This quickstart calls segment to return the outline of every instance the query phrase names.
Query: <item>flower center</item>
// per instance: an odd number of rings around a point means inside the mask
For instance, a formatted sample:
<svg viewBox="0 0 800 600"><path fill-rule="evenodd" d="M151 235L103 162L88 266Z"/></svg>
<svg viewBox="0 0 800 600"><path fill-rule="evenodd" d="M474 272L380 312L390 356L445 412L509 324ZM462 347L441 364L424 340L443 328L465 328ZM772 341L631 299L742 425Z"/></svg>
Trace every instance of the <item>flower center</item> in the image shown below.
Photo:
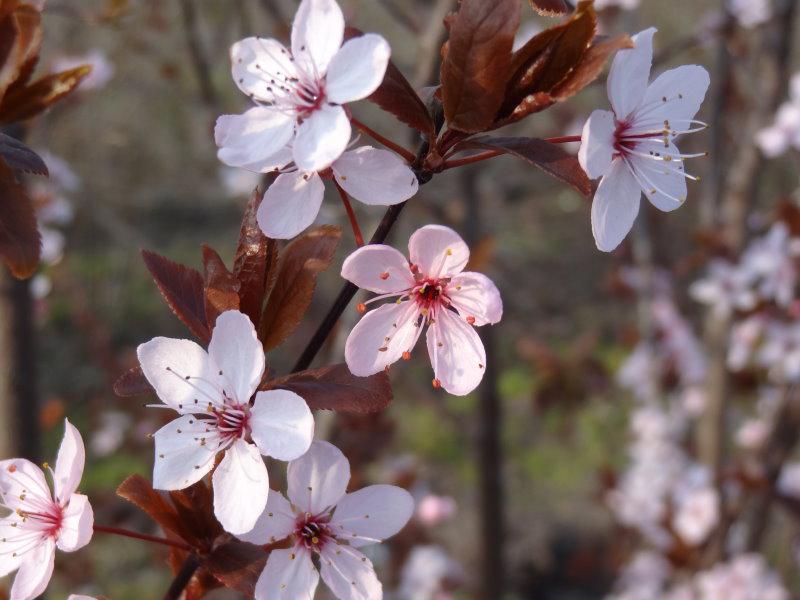
<svg viewBox="0 0 800 600"><path fill-rule="evenodd" d="M317 79L303 82L298 81L294 90L295 100L295 109L299 122L307 118L314 112L322 107L326 97L324 80L315 80Z"/></svg>
<svg viewBox="0 0 800 600"><path fill-rule="evenodd" d="M52 502L46 505L40 502L33 505L36 507L32 510L18 508L16 511L17 516L21 519L21 526L27 529L31 529L35 530L45 537L57 538L61 528L63 520L63 509L58 503Z"/></svg>
<svg viewBox="0 0 800 600"><path fill-rule="evenodd" d="M216 420L216 427L223 441L245 438L250 434L250 417L249 406L245 404L227 404L221 409L212 409L213 415Z"/></svg>
<svg viewBox="0 0 800 600"><path fill-rule="evenodd" d="M295 533L297 538L307 549L319 552L325 544L333 539L329 526L330 516L326 515L319 515L315 516L307 514L296 522Z"/></svg>
<svg viewBox="0 0 800 600"><path fill-rule="evenodd" d="M421 281L417 287L412 291L412 298L418 305L425 315L424 311L433 312L440 306L449 306L449 299L446 294L446 290L447 280L429 278Z"/></svg>

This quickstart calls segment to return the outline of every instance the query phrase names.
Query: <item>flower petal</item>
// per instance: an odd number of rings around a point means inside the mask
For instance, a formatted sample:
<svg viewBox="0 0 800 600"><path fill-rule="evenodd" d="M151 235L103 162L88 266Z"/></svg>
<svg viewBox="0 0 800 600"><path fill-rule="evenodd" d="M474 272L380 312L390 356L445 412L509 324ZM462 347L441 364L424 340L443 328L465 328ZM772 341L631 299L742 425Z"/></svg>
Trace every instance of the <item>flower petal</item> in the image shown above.
<svg viewBox="0 0 800 600"><path fill-rule="evenodd" d="M16 515L12 517L0 518L0 541L0 555L4 556L0 563L0 577L3 577L18 569L22 562L25 555L16 554L14 550L22 544L28 545L27 541L18 542L14 537L20 535L20 530L18 526L18 519Z"/></svg>
<svg viewBox="0 0 800 600"><path fill-rule="evenodd" d="M65 433L60 446L55 464L54 477L54 489L55 497L58 501L66 499L76 491L82 476L85 460L85 451L83 441L79 431L65 418Z"/></svg>
<svg viewBox="0 0 800 600"><path fill-rule="evenodd" d="M257 582L255 590L255 600L313 600L319 580L319 574L313 564L310 553L304 550L286 549L278 549L270 552L266 565Z"/></svg>
<svg viewBox="0 0 800 600"><path fill-rule="evenodd" d="M298 458L308 451L313 439L314 429L314 418L305 400L295 393L287 390L271 390L257 393L251 412L250 425L253 440L262 454L284 461L290 461Z"/></svg>
<svg viewBox="0 0 800 600"><path fill-rule="evenodd" d="M360 288L377 293L389 293L400 292L410 289L416 284L407 259L403 254L391 246L379 244L372 244L361 247L350 254L344 261L340 275Z"/></svg>
<svg viewBox="0 0 800 600"><path fill-rule="evenodd" d="M348 460L338 448L325 441L315 441L305 455L289 464L287 471L287 493L289 501L301 511L316 515L333 506L343 497L350 479L350 469Z"/></svg>
<svg viewBox="0 0 800 600"><path fill-rule="evenodd" d="M652 204L661 210L666 212L674 210L683 205L687 196L687 182L684 173L683 161L678 158L667 161L661 160L653 160L631 155L628 160L641 189ZM656 143L663 157L671 157L679 155L679 151L671 142L666 150L663 146L663 142ZM649 145L644 143L645 148Z"/></svg>
<svg viewBox="0 0 800 600"><path fill-rule="evenodd" d="M154 434L155 446L155 455L153 475L153 485L155 489L170 490L184 489L203 478L213 467L216 454L218 450L218 437L213 433L205 433L206 426L193 415L185 415L166 424Z"/></svg>
<svg viewBox="0 0 800 600"><path fill-rule="evenodd" d="M183 413L190 412L198 406L204 408L210 403L218 406L222 400L220 392L214 383L218 380L218 375L206 351L193 341L161 337L157 337L137 347L137 353L144 375L154 388L160 400L172 408Z"/></svg>
<svg viewBox="0 0 800 600"><path fill-rule="evenodd" d="M33 494L38 498L49 502L52 496L43 472L37 465L25 459L18 458L0 461L0 500L11 510L15 510L20 503L20 496L24 495Z"/></svg>
<svg viewBox="0 0 800 600"><path fill-rule="evenodd" d="M595 110L584 125L578 157L581 166L589 177L593 179L604 175L610 170L614 153L616 123L613 112L601 110Z"/></svg>
<svg viewBox="0 0 800 600"><path fill-rule="evenodd" d="M346 152L331 165L335 179L344 190L356 199L368 205L393 205L404 201L415 195L418 190L418 181L414 173L398 155L392 152L367 146Z"/></svg>
<svg viewBox="0 0 800 600"><path fill-rule="evenodd" d="M499 291L493 282L483 274L474 272L463 272L451 279L447 287L447 294L451 301L453 307L457 309L460 316L465 319L473 318L472 324L478 326L497 323L502 318L503 310L502 300Z"/></svg>
<svg viewBox="0 0 800 600"><path fill-rule="evenodd" d="M335 530L343 530L352 535L341 536L349 542L351 546L361 546L382 541L398 533L407 523L414 511L414 500L408 492L400 487L389 485L372 485L349 494L340 500L333 515L331 523Z"/></svg>
<svg viewBox="0 0 800 600"><path fill-rule="evenodd" d="M694 127L689 121L694 118L701 106L704 99L710 83L709 75L706 69L697 65L685 65L667 71L658 76L648 87L643 100L642 110L648 112L640 118L654 122L655 127L663 127L664 120L668 120L670 129L679 132L685 131ZM633 127L640 129L638 118ZM653 107L658 107L656 115L653 111Z"/></svg>
<svg viewBox="0 0 800 600"><path fill-rule="evenodd" d="M208 352L211 359L219 370L217 375L221 378L224 392L229 398L240 404L248 403L260 382L265 368L265 358L262 345L258 339L254 326L248 317L239 311L229 310L219 315L213 330Z"/></svg>
<svg viewBox="0 0 800 600"><path fill-rule="evenodd" d="M273 543L289 536L294 530L296 518L291 506L282 494L275 490L269 490L266 508L259 517L251 531L237 536L241 540L258 545Z"/></svg>
<svg viewBox="0 0 800 600"><path fill-rule="evenodd" d="M87 545L92 538L94 518L93 510L86 495L74 494L69 498L69 503L64 511L60 534L57 543L58 548L63 551L70 552L75 551Z"/></svg>
<svg viewBox="0 0 800 600"><path fill-rule="evenodd" d="M638 213L642 190L623 160L616 160L608 174L604 176L599 185L593 200L591 215L592 230L598 249L605 252L610 252L618 246L631 229Z"/></svg>
<svg viewBox="0 0 800 600"><path fill-rule="evenodd" d="M653 53L652 44L652 39L657 29L649 28L632 37L636 47L618 51L612 64L607 83L607 92L616 116L618 120L624 120L641 104L647 89L650 73Z"/></svg>
<svg viewBox="0 0 800 600"><path fill-rule="evenodd" d="M338 104L342 104L366 98L378 88L383 80L391 53L390 45L382 36L375 34L366 34L347 41L335 55L328 66L326 91L328 100Z"/></svg>
<svg viewBox="0 0 800 600"><path fill-rule="evenodd" d="M297 78L297 71L286 48L278 40L256 37L248 37L233 44L230 50L230 55L233 79L242 92L252 98L264 101L272 101L275 97L273 90L275 85L281 85L288 79Z"/></svg>
<svg viewBox="0 0 800 600"><path fill-rule="evenodd" d="M382 586L376 575L371 561L359 551L345 545L326 545L320 553L320 572L323 580L339 600L380 600L382 596Z"/></svg>
<svg viewBox="0 0 800 600"><path fill-rule="evenodd" d="M239 438L228 448L223 459L214 471L212 478L214 497L214 512L217 519L226 531L235 535L247 533L252 530L267 504L269 489L268 472L257 447Z"/></svg>
<svg viewBox="0 0 800 600"><path fill-rule="evenodd" d="M287 165L293 159L287 145L294 135L294 120L289 116L272 108L259 106L252 108L240 115L222 115L217 120L215 128L215 140L218 147L218 158L227 165L246 169L257 172L269 172Z"/></svg>
<svg viewBox="0 0 800 600"><path fill-rule="evenodd" d="M308 172L317 172L325 169L341 156L350 140L351 132L350 122L345 111L341 106L337 106L325 104L313 112L302 122L298 128L293 147L293 154L295 163L300 170Z"/></svg>
<svg viewBox="0 0 800 600"><path fill-rule="evenodd" d="M317 216L324 197L324 185L321 179L316 173L306 174L302 172L294 172L279 175L266 191L257 213L257 218L259 225L266 236L275 239L289 239L299 234L312 224Z"/></svg>
<svg viewBox="0 0 800 600"><path fill-rule="evenodd" d="M369 312L360 320L349 334L345 347L345 359L351 373L360 377L365 377L379 372L402 357L404 352L410 352L419 336L419 327L417 321L420 313L418 308L414 302L405 301L400 303L387 303Z"/></svg>
<svg viewBox="0 0 800 600"><path fill-rule="evenodd" d="M293 24L291 38L292 53L295 59L306 72L322 75L326 73L329 64L334 56L341 47L345 28L344 18L340 8L335 0L303 0L296 13Z"/></svg>
<svg viewBox="0 0 800 600"><path fill-rule="evenodd" d="M15 577L11 590L9 600L32 600L44 592L52 576L54 567L55 545L51 539L47 539L37 547L23 560Z"/></svg>
<svg viewBox="0 0 800 600"><path fill-rule="evenodd" d="M410 262L418 267L421 274L430 278L451 277L463 270L469 259L469 248L459 235L453 229L440 225L426 225L413 233L409 240L409 248Z"/></svg>
<svg viewBox="0 0 800 600"><path fill-rule="evenodd" d="M486 358L482 341L472 326L448 310L442 310L437 313L435 322L429 326L426 338L429 356L434 370L435 377L447 392L459 396L468 394L478 386L485 372Z"/></svg>

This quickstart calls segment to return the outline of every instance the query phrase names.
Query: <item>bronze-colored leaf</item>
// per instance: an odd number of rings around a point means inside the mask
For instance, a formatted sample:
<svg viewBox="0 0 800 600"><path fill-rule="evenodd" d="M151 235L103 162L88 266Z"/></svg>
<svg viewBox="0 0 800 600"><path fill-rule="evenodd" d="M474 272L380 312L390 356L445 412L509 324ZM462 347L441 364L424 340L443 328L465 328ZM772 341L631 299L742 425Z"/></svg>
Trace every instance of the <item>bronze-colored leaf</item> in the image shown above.
<svg viewBox="0 0 800 600"><path fill-rule="evenodd" d="M167 532L187 541L194 539L193 535L182 523L174 506L168 501L167 497L154 489L148 480L137 474L130 476L118 486L116 492L118 496L132 503L147 514Z"/></svg>
<svg viewBox="0 0 800 600"><path fill-rule="evenodd" d="M0 124L8 123L28 119L43 111L72 92L78 85L91 71L92 67L88 64L59 73L48 75L39 79L31 84L21 88L10 89L0 103Z"/></svg>
<svg viewBox="0 0 800 600"><path fill-rule="evenodd" d="M542 15L549 16L556 16L566 14L570 9L569 5L563 0L528 0L535 11Z"/></svg>
<svg viewBox="0 0 800 600"><path fill-rule="evenodd" d="M204 567L221 583L226 587L234 590L248 597L254 597L256 583L264 568L268 555L264 548L236 540L231 540L214 548L204 561Z"/></svg>
<svg viewBox="0 0 800 600"><path fill-rule="evenodd" d="M504 100L506 85L510 74L514 37L520 22L520 4L518 0L462 0L459 10L450 24L449 38L442 50L443 55L441 70L442 96L445 115L449 128L471 133L485 131L491 125Z"/></svg>
<svg viewBox="0 0 800 600"><path fill-rule="evenodd" d="M498 150L514 155L539 168L551 175L573 187L578 192L587 197L591 195L592 190L590 181L578 162L577 158L556 145L541 139L518 137L509 137L497 138L485 136L470 139L459 145L458 149L475 149Z"/></svg>
<svg viewBox="0 0 800 600"><path fill-rule="evenodd" d="M552 96L559 101L563 101L574 95L590 84L600 75L608 58L619 50L633 48L634 44L632 39L625 34L611 38L597 39L587 51L579 64L566 79L553 89Z"/></svg>
<svg viewBox="0 0 800 600"><path fill-rule="evenodd" d="M318 274L329 268L341 235L341 230L338 226L326 225L308 231L291 242L281 252L276 280L262 315L259 331L259 337L266 351L278 346L295 330L310 305Z"/></svg>
<svg viewBox="0 0 800 600"><path fill-rule="evenodd" d="M41 240L33 205L24 187L17 181L13 172L9 167L0 162L0 257L8 266L14 276L18 278L29 278L35 271L39 261Z"/></svg>
<svg viewBox="0 0 800 600"><path fill-rule="evenodd" d="M114 393L120 397L130 397L153 393L154 390L146 378L140 366L136 366L123 373L115 382L113 386Z"/></svg>
<svg viewBox="0 0 800 600"><path fill-rule="evenodd" d="M176 316L182 321L197 338L206 343L210 340L210 331L207 325L203 276L196 270L172 261L155 253L142 249L142 257L158 288L167 303Z"/></svg>
<svg viewBox="0 0 800 600"><path fill-rule="evenodd" d="M392 388L387 374L383 371L368 377L358 377L351 374L346 364L342 363L317 369L303 371L285 376L268 382L265 389L286 389L294 392L303 397L312 410L329 410L364 414L378 412L388 407L393 398Z"/></svg>
<svg viewBox="0 0 800 600"><path fill-rule="evenodd" d="M41 47L42 35L40 12L33 7L16 3L4 2L0 9L0 98L16 82L25 82L30 75L36 62Z"/></svg>
<svg viewBox="0 0 800 600"><path fill-rule="evenodd" d="M202 247L204 270L204 281L205 311L207 322L211 329L220 314L229 310L239 310L239 295L240 283L228 269L216 251L204 243Z"/></svg>
<svg viewBox="0 0 800 600"><path fill-rule="evenodd" d="M16 172L23 172L47 176L49 173L46 165L39 155L29 148L19 140L4 133L0 133L0 157L10 168Z"/></svg>
<svg viewBox="0 0 800 600"><path fill-rule="evenodd" d="M266 237L257 223L256 215L263 195L257 188L252 194L243 218L239 240L234 260L233 276L240 282L239 294L240 310L249 317L254 326L258 328L266 295L274 277L277 260L277 245L275 241Z"/></svg>
<svg viewBox="0 0 800 600"><path fill-rule="evenodd" d="M219 536L224 533L223 528L214 516L213 496L212 489L202 480L183 490L170 491L169 496L184 530L190 531L193 538L192 542L193 547L206 551L210 550Z"/></svg>

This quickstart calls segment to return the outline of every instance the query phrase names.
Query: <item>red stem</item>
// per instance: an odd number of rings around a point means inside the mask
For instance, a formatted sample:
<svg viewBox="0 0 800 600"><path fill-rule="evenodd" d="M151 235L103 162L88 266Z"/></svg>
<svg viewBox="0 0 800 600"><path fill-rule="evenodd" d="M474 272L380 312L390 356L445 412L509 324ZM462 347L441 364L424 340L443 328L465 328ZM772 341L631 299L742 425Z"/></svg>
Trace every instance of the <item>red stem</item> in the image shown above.
<svg viewBox="0 0 800 600"><path fill-rule="evenodd" d="M142 540L147 542L156 543L181 549L191 553L192 549L189 545L182 542L165 538L135 532L119 528L99 525L95 524L93 528L95 532L105 533Z"/></svg>
<svg viewBox="0 0 800 600"><path fill-rule="evenodd" d="M500 150L494 150L483 153L460 159L450 160L445 161L443 165L444 170L450 169L470 164L493 158L500 155L504 154L504 152Z"/></svg>
<svg viewBox="0 0 800 600"><path fill-rule="evenodd" d="M545 141L556 144L562 143L581 142L581 135L573 135L571 136L562 136L558 137L544 138L544 142Z"/></svg>
<svg viewBox="0 0 800 600"><path fill-rule="evenodd" d="M379 134L367 126L356 119L351 117L351 123L359 129L380 143L403 157L407 163L412 164L416 158L414 153Z"/></svg>
<svg viewBox="0 0 800 600"><path fill-rule="evenodd" d="M343 189L335 179L333 181L339 193L348 216L357 246L360 247L364 245L363 235L362 234L354 211L350 202L348 195L344 189Z"/></svg>

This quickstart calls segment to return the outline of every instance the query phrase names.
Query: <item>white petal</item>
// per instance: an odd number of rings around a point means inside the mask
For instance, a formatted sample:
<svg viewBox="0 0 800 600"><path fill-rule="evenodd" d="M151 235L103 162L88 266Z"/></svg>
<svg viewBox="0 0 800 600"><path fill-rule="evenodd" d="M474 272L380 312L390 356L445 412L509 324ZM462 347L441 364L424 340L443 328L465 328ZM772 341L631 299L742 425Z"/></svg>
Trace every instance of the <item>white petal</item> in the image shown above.
<svg viewBox="0 0 800 600"><path fill-rule="evenodd" d="M658 118L654 120L653 113L643 115L641 118L654 122L656 126L662 126L665 119L669 120L669 128L678 132L685 131L693 127L689 120L693 119L699 110L704 99L710 83L709 75L706 69L697 65L685 65L667 71L658 76L649 86L645 95L641 111L650 111L657 106Z"/></svg>
<svg viewBox="0 0 800 600"><path fill-rule="evenodd" d="M439 225L426 225L413 233L409 240L409 250L410 262L418 267L421 274L431 278L451 277L463 270L469 260L469 248L459 235L453 230L447 227Z"/></svg>
<svg viewBox="0 0 800 600"><path fill-rule="evenodd" d="M404 201L415 195L418 190L418 181L414 173L398 155L392 152L367 146L363 146L351 151L346 152L331 165L336 180L345 191L357 200L369 205L393 205Z"/></svg>
<svg viewBox="0 0 800 600"><path fill-rule="evenodd" d="M601 181L593 200L591 214L592 230L598 249L605 252L610 252L618 246L631 229L638 213L642 190L622 160L616 160L611 170Z"/></svg>
<svg viewBox="0 0 800 600"><path fill-rule="evenodd" d="M18 458L0 461L0 498L11 510L15 510L20 503L19 496L32 494L42 500L49 502L52 498L51 492L41 469L33 463L25 459Z"/></svg>
<svg viewBox="0 0 800 600"><path fill-rule="evenodd" d="M218 379L218 374L208 356L206 351L193 341L158 337L138 346L137 351L139 361L145 376L163 402L179 412L189 412L198 406L205 407L209 402L216 405L222 401L218 387L214 384Z"/></svg>
<svg viewBox="0 0 800 600"><path fill-rule="evenodd" d="M578 157L581 166L589 177L593 179L604 175L610 170L614 153L616 123L613 112L601 110L595 110L585 124L583 129Z"/></svg>
<svg viewBox="0 0 800 600"><path fill-rule="evenodd" d="M472 324L478 326L497 323L502 318L503 306L499 291L495 285L489 278L482 274L474 272L464 272L451 279L447 287L447 294L453 305L458 311L462 318L472 320Z"/></svg>
<svg viewBox="0 0 800 600"><path fill-rule="evenodd" d="M459 396L468 394L478 386L485 372L486 358L484 348L479 336L472 326L448 310L442 310L437 313L435 323L429 326L426 338L429 356L434 369L435 377L447 392Z"/></svg>
<svg viewBox="0 0 800 600"><path fill-rule="evenodd" d="M324 74L331 60L342 45L345 24L342 12L335 0L302 0L294 19L291 37L292 54L306 72Z"/></svg>
<svg viewBox="0 0 800 600"><path fill-rule="evenodd" d="M298 550L292 548L271 551L265 567L256 583L255 594L255 600L313 600L319 579L319 575L312 562L310 553L304 550Z"/></svg>
<svg viewBox="0 0 800 600"><path fill-rule="evenodd" d="M276 84L280 85L288 78L293 78L297 76L297 71L286 48L278 40L255 37L248 37L233 44L230 51L230 55L233 79L238 87L247 95L258 100L271 101L275 96L273 90Z"/></svg>
<svg viewBox="0 0 800 600"><path fill-rule="evenodd" d="M85 452L83 441L79 431L65 418L65 433L60 446L55 465L54 476L54 492L57 500L68 498L75 492L80 482L84 468Z"/></svg>
<svg viewBox="0 0 800 600"><path fill-rule="evenodd" d="M69 503L65 510L57 545L60 550L70 552L75 551L87 545L92 538L94 521L92 508L86 495L74 494L69 498Z"/></svg>
<svg viewBox="0 0 800 600"><path fill-rule="evenodd" d="M400 292L410 289L416 284L407 259L403 254L391 246L379 244L373 244L364 246L356 250L345 259L340 275L360 288L377 293L387 293Z"/></svg>
<svg viewBox="0 0 800 600"><path fill-rule="evenodd" d="M633 156L628 159L640 186L645 195L652 204L663 211L672 211L679 207L685 202L687 195L687 183L681 160L659 161ZM663 142L657 143L664 156L675 156L679 151L672 143L668 149L664 149Z"/></svg>
<svg viewBox="0 0 800 600"><path fill-rule="evenodd" d="M257 213L258 224L266 236L275 239L289 239L299 234L312 224L317 217L324 195L324 185L321 179L316 173L306 174L302 172L293 172L279 175L266 191Z"/></svg>
<svg viewBox="0 0 800 600"><path fill-rule="evenodd" d="M379 372L402 357L404 352L410 352L419 336L417 321L420 313L418 308L414 302L405 301L400 303L390 302L370 311L360 320L349 334L345 348L345 359L351 373L357 376L364 377Z"/></svg>
<svg viewBox="0 0 800 600"><path fill-rule="evenodd" d="M240 540L258 545L270 544L288 537L294 531L296 518L291 506L281 493L275 490L269 490L266 508L259 517L251 531L237 536Z"/></svg>
<svg viewBox="0 0 800 600"><path fill-rule="evenodd" d="M251 412L250 425L253 440L262 454L284 461L293 460L303 455L310 447L314 432L314 418L305 400L294 392L283 390L271 390L257 393Z"/></svg>
<svg viewBox="0 0 800 600"><path fill-rule="evenodd" d="M344 496L350 477L349 462L339 449L326 441L315 441L307 453L302 457L289 463L287 471L287 495L292 504L301 511L317 515L324 510L334 506Z"/></svg>
<svg viewBox="0 0 800 600"><path fill-rule="evenodd" d="M335 530L343 530L365 539L357 539L352 536L341 536L354 546L361 546L384 540L398 533L407 523L414 511L414 500L408 492L400 487L389 485L372 485L347 495L339 501L331 522Z"/></svg>
<svg viewBox="0 0 800 600"><path fill-rule="evenodd" d="M652 44L652 39L657 29L649 28L632 37L635 44L635 48L618 51L612 64L609 75L607 85L608 95L617 118L624 121L641 103L646 91L649 79L653 53Z"/></svg>
<svg viewBox="0 0 800 600"><path fill-rule="evenodd" d="M208 352L211 359L219 370L217 374L222 380L224 390L228 398L240 404L247 403L261 381L265 366L265 358L262 346L258 339L254 326L248 317L239 311L231 310L219 315L213 330Z"/></svg>
<svg viewBox="0 0 800 600"><path fill-rule="evenodd" d="M217 519L226 531L235 535L247 533L252 530L267 504L269 489L268 473L257 447L239 438L228 448L223 459L214 471L212 478L214 497L214 512Z"/></svg>
<svg viewBox="0 0 800 600"><path fill-rule="evenodd" d="M54 569L55 546L52 540L48 539L37 547L21 564L15 578L10 594L9 600L32 600L42 594L47 587Z"/></svg>
<svg viewBox="0 0 800 600"><path fill-rule="evenodd" d="M294 120L289 116L272 108L259 106L252 108L240 115L223 115L218 118L215 127L215 141L218 147L218 158L224 163L230 166L239 167L258 172L269 172L287 165L291 160L291 154L287 147L294 134Z"/></svg>
<svg viewBox="0 0 800 600"><path fill-rule="evenodd" d="M388 42L378 34L366 34L347 41L336 54L328 66L326 93L329 101L339 104L343 104L365 98L377 89L383 80L391 53Z"/></svg>
<svg viewBox="0 0 800 600"><path fill-rule="evenodd" d="M155 446L155 453L153 477L153 485L156 489L169 490L183 489L197 482L212 469L218 446L218 437L214 434L205 432L206 426L193 415L185 415L168 423L154 434Z"/></svg>
<svg viewBox="0 0 800 600"><path fill-rule="evenodd" d="M323 549L320 556L321 574L323 580L339 600L382 600L382 587L375 573L372 563L360 552L350 547L342 545L336 546L327 545Z"/></svg>
<svg viewBox="0 0 800 600"><path fill-rule="evenodd" d="M3 577L19 568L25 555L19 555L14 556L14 548L21 544L27 545L27 541L18 542L13 538L20 534L17 516L13 515L4 518L0 518L0 540L7 540L4 542L0 542L0 554L1 552L4 560L0 560L0 577Z"/></svg>
<svg viewBox="0 0 800 600"><path fill-rule="evenodd" d="M294 161L300 170L308 172L315 172L323 170L331 165L345 150L350 140L351 132L350 122L345 111L342 107L325 104L313 112L302 122L298 128L293 148Z"/></svg>

